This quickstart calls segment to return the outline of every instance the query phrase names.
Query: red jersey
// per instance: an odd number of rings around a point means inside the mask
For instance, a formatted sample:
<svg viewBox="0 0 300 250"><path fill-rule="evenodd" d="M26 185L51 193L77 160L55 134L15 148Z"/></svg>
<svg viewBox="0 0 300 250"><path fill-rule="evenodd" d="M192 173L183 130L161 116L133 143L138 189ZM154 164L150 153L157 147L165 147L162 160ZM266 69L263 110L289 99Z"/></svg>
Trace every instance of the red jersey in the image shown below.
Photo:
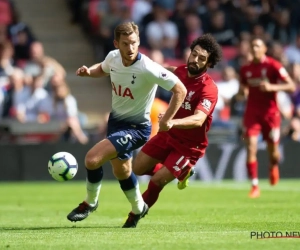
<svg viewBox="0 0 300 250"><path fill-rule="evenodd" d="M285 69L281 64L281 63L270 57L265 57L262 61L258 63L252 62L242 67L240 71L240 78L241 84L246 85L249 89L249 94L247 104L246 112L257 112L261 113L278 112L279 110L277 106L277 92L264 92L259 89L260 81L266 81L275 84L279 83L281 81L285 80L288 75L287 71Z"/></svg>
<svg viewBox="0 0 300 250"><path fill-rule="evenodd" d="M179 119L184 118L188 116L194 115L196 109L200 110L207 114L207 118L201 127L194 128L190 129L181 129L173 128L168 131L171 136L178 138L183 141L190 143L195 147L203 148L207 147L208 143L207 135L206 135L210 128L212 120L212 114L216 105L218 97L218 89L216 85L212 79L206 72L201 75L193 78L188 77L188 73L187 66L183 65L178 67L174 72L174 73L184 84L187 90L187 94L185 99L182 105L174 117L174 119Z"/></svg>

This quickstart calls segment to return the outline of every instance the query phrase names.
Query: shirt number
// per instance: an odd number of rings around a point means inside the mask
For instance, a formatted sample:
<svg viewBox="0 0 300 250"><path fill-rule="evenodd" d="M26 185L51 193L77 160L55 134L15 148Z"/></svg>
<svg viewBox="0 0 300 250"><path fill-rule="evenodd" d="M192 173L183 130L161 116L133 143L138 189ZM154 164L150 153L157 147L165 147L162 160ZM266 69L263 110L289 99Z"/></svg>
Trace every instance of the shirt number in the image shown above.
<svg viewBox="0 0 300 250"><path fill-rule="evenodd" d="M132 136L129 134L125 135L124 137L120 137L122 138L116 140L118 144L120 144L122 146L128 143L129 140L132 140Z"/></svg>

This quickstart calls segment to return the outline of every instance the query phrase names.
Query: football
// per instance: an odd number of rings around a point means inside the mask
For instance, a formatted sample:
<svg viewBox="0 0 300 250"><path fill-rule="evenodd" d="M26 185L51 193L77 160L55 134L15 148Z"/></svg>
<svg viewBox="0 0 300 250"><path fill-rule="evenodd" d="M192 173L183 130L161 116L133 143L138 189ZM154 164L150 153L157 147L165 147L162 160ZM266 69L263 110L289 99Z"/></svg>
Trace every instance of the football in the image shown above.
<svg viewBox="0 0 300 250"><path fill-rule="evenodd" d="M50 174L53 178L54 179L61 182L63 181L67 181L73 179L77 172L78 168L78 166L77 161L73 155L67 152L58 152L52 156L48 163L48 170Z"/></svg>

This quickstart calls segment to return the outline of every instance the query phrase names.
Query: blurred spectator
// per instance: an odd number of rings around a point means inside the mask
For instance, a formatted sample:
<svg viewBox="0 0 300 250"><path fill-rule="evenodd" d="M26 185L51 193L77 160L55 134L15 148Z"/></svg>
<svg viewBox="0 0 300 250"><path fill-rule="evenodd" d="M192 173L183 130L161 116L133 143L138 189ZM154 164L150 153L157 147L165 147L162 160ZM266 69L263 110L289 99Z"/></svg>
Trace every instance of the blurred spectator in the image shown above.
<svg viewBox="0 0 300 250"><path fill-rule="evenodd" d="M297 85L297 89L296 90L292 95L291 99L293 104L293 116L287 129L287 134L288 138L289 138L296 141L300 141L300 64L291 64L289 70L290 76L291 76Z"/></svg>
<svg viewBox="0 0 300 250"><path fill-rule="evenodd" d="M203 6L200 1L197 1L198 7L197 9L201 19L203 23L203 27L206 33L207 32L211 32L209 31L210 27L211 18L219 9L220 11L220 2L217 0L208 0L210 1L205 1L205 3Z"/></svg>
<svg viewBox="0 0 300 250"><path fill-rule="evenodd" d="M258 24L254 24L252 30L252 36L259 38L260 38L267 43L271 42L271 38L270 34L266 32L263 26L264 25Z"/></svg>
<svg viewBox="0 0 300 250"><path fill-rule="evenodd" d="M258 7L254 5L250 5L248 0L242 0L240 1L240 5L238 8L238 18L234 21L238 22L235 25L236 29L235 32L237 35L242 32L246 32L251 33L253 30L255 25L257 25L265 22L260 22L260 12Z"/></svg>
<svg viewBox="0 0 300 250"><path fill-rule="evenodd" d="M269 47L268 52L269 55L280 62L281 62L284 67L288 67L289 63L288 59L284 52L284 48L283 48L282 44L276 41L274 41L267 47Z"/></svg>
<svg viewBox="0 0 300 250"><path fill-rule="evenodd" d="M292 118L293 108L292 102L290 96L290 95L283 91L279 91L278 93L277 91L277 97L278 105L281 115L284 120L289 120Z"/></svg>
<svg viewBox="0 0 300 250"><path fill-rule="evenodd" d="M281 10L276 13L276 18L274 23L273 21L273 26L274 26L272 34L273 39L278 41L282 44L285 45L289 43L292 40L293 36L293 32L291 26L289 25L290 23L290 14L289 10L285 9L283 10Z"/></svg>
<svg viewBox="0 0 300 250"><path fill-rule="evenodd" d="M245 110L246 104L246 97L239 87L238 93L231 98L230 105L230 114L231 118L237 118L241 119L243 116Z"/></svg>
<svg viewBox="0 0 300 250"><path fill-rule="evenodd" d="M252 57L250 49L250 42L247 40L242 40L238 43L237 48L237 55L232 59L228 62L229 66L233 67L234 68L236 72L239 72L241 66L245 65L246 63L250 62Z"/></svg>
<svg viewBox="0 0 300 250"><path fill-rule="evenodd" d="M31 77L34 77L39 75L43 75L43 81L44 79L43 86L45 87L48 85L51 78L54 74L59 73L66 75L66 73L62 65L60 64L53 58L44 54L44 49L42 43L38 42L34 42L31 44L30 51L30 60L25 64L24 68L25 74Z"/></svg>
<svg viewBox="0 0 300 250"><path fill-rule="evenodd" d="M4 97L4 92L2 88L0 88L0 119L1 121L3 111Z"/></svg>
<svg viewBox="0 0 300 250"><path fill-rule="evenodd" d="M146 26L146 37L148 42L151 49L158 49L162 51L164 57L169 58L175 58L175 48L177 44L178 40L178 31L175 23L168 20L168 15L167 10L165 6L158 1L154 10L154 20Z"/></svg>
<svg viewBox="0 0 300 250"><path fill-rule="evenodd" d="M13 20L12 24L8 27L8 36L14 47L14 58L15 64L22 66L25 60L29 60L30 58L30 47L32 42L36 40L30 28L24 23L20 21L19 13L15 11L13 16Z"/></svg>
<svg viewBox="0 0 300 250"><path fill-rule="evenodd" d="M150 51L149 54L149 58L153 60L155 62L163 66L165 66L165 61L164 56L160 50L154 49Z"/></svg>
<svg viewBox="0 0 300 250"><path fill-rule="evenodd" d="M100 41L98 42L101 42L104 50L104 54L106 54L110 51L114 49L115 49L113 44L114 34L114 29L116 25L118 25L121 20L121 13L120 15L121 7L121 1L119 0L104 0L99 2L99 7L98 5L99 12L99 14L98 12L100 22L99 29Z"/></svg>
<svg viewBox="0 0 300 250"><path fill-rule="evenodd" d="M152 9L152 5L151 0L135 0L132 7L132 12L131 16L133 21L137 24L139 25L141 22L143 17L150 13L151 13Z"/></svg>
<svg viewBox="0 0 300 250"><path fill-rule="evenodd" d="M169 12L173 10L174 10L175 6L175 4L176 0L159 0L166 8L168 11Z"/></svg>
<svg viewBox="0 0 300 250"><path fill-rule="evenodd" d="M32 85L24 89L25 93L22 97L26 100L20 104L16 108L16 117L18 121L23 123L26 122L35 122L44 123L49 121L50 116L51 112L51 108L48 104L47 99L49 95L45 89L43 88L43 84L44 80L42 76L35 76L33 79Z"/></svg>
<svg viewBox="0 0 300 250"><path fill-rule="evenodd" d="M7 26L11 24L12 20L12 10L13 12L12 4L10 0L0 0L0 24L3 25Z"/></svg>
<svg viewBox="0 0 300 250"><path fill-rule="evenodd" d="M210 21L209 29L205 32L210 32L216 39L219 44L224 46L225 45L233 45L237 43L233 29L230 27L226 21L224 12L222 11L217 11L211 16Z"/></svg>
<svg viewBox="0 0 300 250"><path fill-rule="evenodd" d="M1 24L0 25L0 44L2 44L6 43L8 38L7 35L7 27L5 25Z"/></svg>
<svg viewBox="0 0 300 250"><path fill-rule="evenodd" d="M196 14L192 12L191 13L187 13L187 14L184 21L185 27L186 32L185 37L181 37L182 43L184 44L184 48L185 47L191 44L197 38L203 34L202 25L201 21L197 14Z"/></svg>
<svg viewBox="0 0 300 250"><path fill-rule="evenodd" d="M8 77L11 73L13 69L13 48L10 42L6 42L4 43L0 43L0 88L1 88L7 85L9 81Z"/></svg>
<svg viewBox="0 0 300 250"><path fill-rule="evenodd" d="M214 113L214 117L213 126L229 128L233 126L232 125L230 121L228 121L230 117L230 103L233 96L238 93L239 87L239 83L237 79L237 75L233 67L225 67L222 72L222 77L221 81L216 82L218 89L218 100ZM224 115L225 111L226 112L228 113Z"/></svg>
<svg viewBox="0 0 300 250"><path fill-rule="evenodd" d="M190 57L191 49L188 47L184 49L183 54L183 63L187 63L188 61L189 55Z"/></svg>
<svg viewBox="0 0 300 250"><path fill-rule="evenodd" d="M74 23L78 23L82 21L81 13L84 2L84 0L67 0L68 2L69 7L71 10L72 15L71 22Z"/></svg>
<svg viewBox="0 0 300 250"><path fill-rule="evenodd" d="M52 92L54 88L60 85L65 84L65 76L60 72L56 72L51 78L49 84L45 89L50 93Z"/></svg>
<svg viewBox="0 0 300 250"><path fill-rule="evenodd" d="M297 87L296 91L293 93L291 97L293 105L294 105L294 116L299 118L300 120L300 63L298 64L292 64L291 63L289 72L291 76L295 83L296 83Z"/></svg>
<svg viewBox="0 0 300 250"><path fill-rule="evenodd" d="M149 58L153 60L155 62L165 67L169 65L165 63L165 61L164 56L160 50L151 50L149 54ZM156 93L156 97L161 100L167 103L169 103L170 99L172 95L170 91L168 91L163 88L159 86L158 87Z"/></svg>
<svg viewBox="0 0 300 250"><path fill-rule="evenodd" d="M187 9L188 3L186 0L177 0L175 4L175 8L170 17L170 20L176 24L179 35L179 37L176 54L179 58L182 56L182 52L186 46L189 46L189 43L188 45L186 40L187 34L187 26L185 22L186 17L187 13Z"/></svg>
<svg viewBox="0 0 300 250"><path fill-rule="evenodd" d="M297 34L297 35L295 44L290 44L285 50L285 54L287 57L289 62L292 63L300 63L300 33Z"/></svg>
<svg viewBox="0 0 300 250"><path fill-rule="evenodd" d="M232 97L238 93L239 87L239 81L238 81L236 72L233 67L230 67L228 66L224 68L222 72L222 77L221 81L217 81L216 83L218 88L219 96L219 97L218 101L222 102L226 105L230 104L230 101Z"/></svg>
<svg viewBox="0 0 300 250"><path fill-rule="evenodd" d="M22 70L17 68L14 68L11 73L9 77L9 85L6 92L4 105L3 108L3 112L2 114L3 118L14 118L16 115L16 110L18 110L20 105L22 106L26 101L30 91L29 88L25 88L24 83L24 74Z"/></svg>
<svg viewBox="0 0 300 250"><path fill-rule="evenodd" d="M151 50L149 54L149 58L153 60L155 62L165 67L169 65L166 63L165 62L164 56L160 50ZM170 99L172 95L170 91L168 91L163 88L159 86L157 88L156 94L156 98L157 98L167 103L169 103Z"/></svg>
<svg viewBox="0 0 300 250"><path fill-rule="evenodd" d="M296 117L294 117L291 121L289 126L287 137L294 141L296 141L300 142L300 119Z"/></svg>
<svg viewBox="0 0 300 250"><path fill-rule="evenodd" d="M76 140L82 144L86 144L88 141L88 137L84 133L81 127L77 105L76 99L74 97L71 93L66 83L57 85L53 87L52 95L48 100L48 105L52 108L51 115L51 119L62 122L63 124L63 141L70 141L73 135Z"/></svg>

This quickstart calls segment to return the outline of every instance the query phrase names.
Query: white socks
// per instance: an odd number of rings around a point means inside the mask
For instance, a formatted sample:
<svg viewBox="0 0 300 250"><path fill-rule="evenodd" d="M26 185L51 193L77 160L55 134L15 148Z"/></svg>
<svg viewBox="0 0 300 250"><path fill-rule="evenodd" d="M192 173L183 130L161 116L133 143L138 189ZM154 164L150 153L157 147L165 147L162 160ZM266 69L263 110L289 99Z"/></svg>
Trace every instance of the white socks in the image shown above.
<svg viewBox="0 0 300 250"><path fill-rule="evenodd" d="M138 184L132 189L127 191L123 191L127 198L130 203L131 203L132 207L132 212L135 214L141 214L143 210L144 206L145 203L143 199L139 188L139 184Z"/></svg>
<svg viewBox="0 0 300 250"><path fill-rule="evenodd" d="M252 181L252 186L258 186L259 180L258 182L258 178L256 178L252 179L251 183Z"/></svg>
<svg viewBox="0 0 300 250"><path fill-rule="evenodd" d="M97 204L98 198L100 193L101 185L101 181L97 183L90 183L87 179L86 181L87 195L85 200L89 205L93 207L94 206Z"/></svg>
<svg viewBox="0 0 300 250"><path fill-rule="evenodd" d="M140 191L139 189L139 185L138 184L132 189L127 191L123 191L129 202L131 203L132 207L132 211L134 214L138 214L142 213L145 204ZM101 188L101 181L97 183L91 183L87 180L86 179L87 195L85 200L90 206L94 207L97 203Z"/></svg>

